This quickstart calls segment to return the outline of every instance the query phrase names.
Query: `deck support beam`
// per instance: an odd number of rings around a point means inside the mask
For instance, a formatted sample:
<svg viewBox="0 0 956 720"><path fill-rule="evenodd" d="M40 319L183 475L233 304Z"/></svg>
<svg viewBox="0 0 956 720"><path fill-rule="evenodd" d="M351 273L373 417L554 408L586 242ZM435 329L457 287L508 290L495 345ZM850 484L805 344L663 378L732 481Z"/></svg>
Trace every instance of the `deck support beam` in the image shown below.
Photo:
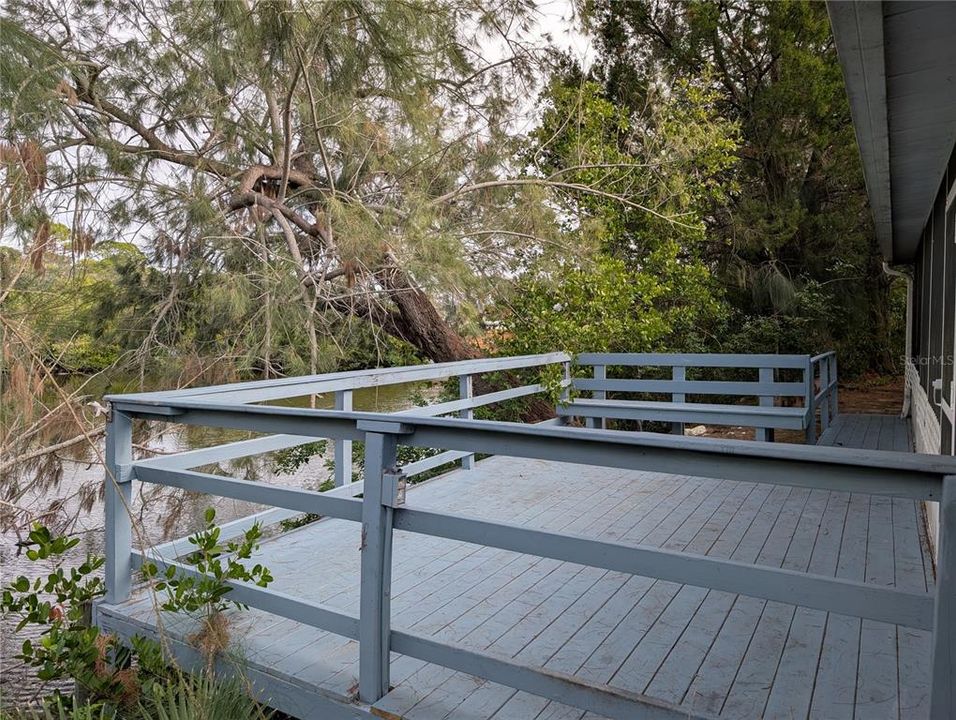
<svg viewBox="0 0 956 720"><path fill-rule="evenodd" d="M131 588L132 554L131 486L129 468L132 461L132 418L128 415L111 407L107 424L105 447L105 577L106 591L105 602L113 604L123 602L129 598Z"/></svg>
<svg viewBox="0 0 956 720"><path fill-rule="evenodd" d="M393 507L394 497L386 497L386 486L391 491L393 477L398 474L397 463L397 435L388 433L367 432L365 443L365 476L362 513L361 568L359 647L359 698L370 705L389 693L390 634L391 554Z"/></svg>
<svg viewBox="0 0 956 720"><path fill-rule="evenodd" d="M956 716L956 626L956 475L944 477L942 496L939 509L939 531L937 560L936 599L934 622L932 666L932 684L930 710L931 720L948 720Z"/></svg>

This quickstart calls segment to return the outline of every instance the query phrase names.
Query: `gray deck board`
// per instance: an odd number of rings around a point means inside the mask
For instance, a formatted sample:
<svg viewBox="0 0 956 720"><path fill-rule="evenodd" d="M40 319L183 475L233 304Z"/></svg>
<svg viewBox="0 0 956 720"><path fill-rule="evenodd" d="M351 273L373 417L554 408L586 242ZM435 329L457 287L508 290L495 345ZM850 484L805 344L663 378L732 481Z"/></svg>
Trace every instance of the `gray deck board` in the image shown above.
<svg viewBox="0 0 956 720"><path fill-rule="evenodd" d="M929 635L925 632L726 593L398 531L394 537L392 626L616 687L729 718L919 718L928 717ZM465 514L621 542L648 545L922 591L932 587L933 569L927 556L922 515L914 502L866 495L675 476L496 457L410 489L408 506ZM393 653L391 672L392 692L376 704L376 711L412 720L578 720L586 713L533 695ZM313 685L321 692L346 702L353 697L358 671L356 642L250 609L234 616L233 638L248 663L263 672ZM327 520L264 541L259 559L272 569L277 589L353 613L358 611L359 526L345 521ZM891 416L840 415L820 438L822 443L840 446L905 450L912 447L907 423ZM122 607L142 622L156 617L150 598L141 596ZM164 617L165 626L182 635L188 627Z"/></svg>

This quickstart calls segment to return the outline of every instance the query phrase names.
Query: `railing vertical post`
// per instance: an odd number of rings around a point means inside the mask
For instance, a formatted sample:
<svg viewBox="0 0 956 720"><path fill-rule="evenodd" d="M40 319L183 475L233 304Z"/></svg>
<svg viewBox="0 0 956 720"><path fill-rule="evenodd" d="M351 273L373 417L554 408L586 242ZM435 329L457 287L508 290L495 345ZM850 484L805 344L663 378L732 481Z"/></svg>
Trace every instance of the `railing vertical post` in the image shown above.
<svg viewBox="0 0 956 720"><path fill-rule="evenodd" d="M561 363L562 369L562 380L566 385L561 391L559 397L559 403L565 403L570 400L570 394L571 362L569 361L564 361ZM559 424L567 424L571 418L566 417L559 417Z"/></svg>
<svg viewBox="0 0 956 720"><path fill-rule="evenodd" d="M473 375L463 375L459 377L459 394L461 400L473 398ZM475 462L475 457L473 453L462 457L462 468L468 470L473 469ZM460 411L459 417L467 419L472 419L474 415L473 409L469 408Z"/></svg>
<svg viewBox="0 0 956 720"><path fill-rule="evenodd" d="M956 476L946 476L943 480L943 487L939 511L935 614L933 637L932 676L930 714L931 720L948 720L956 716L956 620Z"/></svg>
<svg viewBox="0 0 956 720"><path fill-rule="evenodd" d="M814 365L811 358L808 355L804 372L804 378L806 386L806 394L805 399L808 416L808 422L806 430L806 444L811 445L816 445L816 410L814 380Z"/></svg>
<svg viewBox="0 0 956 720"><path fill-rule="evenodd" d="M829 355L819 363L820 369L820 390L823 394L820 406L821 428L824 432L829 428L830 401L829 394L830 390L829 386L830 380L829 372L830 368L829 359Z"/></svg>
<svg viewBox="0 0 956 720"><path fill-rule="evenodd" d="M830 374L830 380L833 385L831 392L829 396L831 418L835 418L839 415L838 398L838 382L837 359L836 352L830 356L831 365Z"/></svg>
<svg viewBox="0 0 956 720"><path fill-rule="evenodd" d="M593 377L595 381L602 381L606 380L606 366L602 365L595 365L593 368ZM606 422L604 418L586 418L586 427L605 429ZM592 398L602 400L606 399L606 390L594 390L592 393Z"/></svg>
<svg viewBox="0 0 956 720"><path fill-rule="evenodd" d="M386 497L385 485L399 472L396 466L397 437L393 434L367 432L365 436L365 480L363 490L362 519L359 651L359 695L362 702L373 703L389 692L390 630L391 553L393 498Z"/></svg>
<svg viewBox="0 0 956 720"><path fill-rule="evenodd" d="M352 440L338 439L334 441L334 483L337 488L351 483L352 477L353 456L352 451ZM351 411L353 407L352 389L335 391L335 409L341 411Z"/></svg>
<svg viewBox="0 0 956 720"><path fill-rule="evenodd" d="M770 442L774 441L774 428L758 427L755 430L755 440L759 441ZM759 377L758 378L760 383L773 383L775 378L774 373L774 368L768 367L766 368L759 368ZM763 395L759 397L759 405L762 407L773 407L774 403L774 395Z"/></svg>
<svg viewBox="0 0 956 720"><path fill-rule="evenodd" d="M129 476L129 466L132 461L132 420L130 416L110 407L106 431L105 452L105 580L106 589L105 602L112 604L123 602L129 598L131 586L132 560L131 482Z"/></svg>
<svg viewBox="0 0 956 720"><path fill-rule="evenodd" d="M672 381L682 381L686 380L686 367L682 366L674 366L672 369ZM674 422L671 429L673 434L684 435L684 423L678 422ZM671 403L682 403L686 401L686 395L683 393L672 393L671 398Z"/></svg>

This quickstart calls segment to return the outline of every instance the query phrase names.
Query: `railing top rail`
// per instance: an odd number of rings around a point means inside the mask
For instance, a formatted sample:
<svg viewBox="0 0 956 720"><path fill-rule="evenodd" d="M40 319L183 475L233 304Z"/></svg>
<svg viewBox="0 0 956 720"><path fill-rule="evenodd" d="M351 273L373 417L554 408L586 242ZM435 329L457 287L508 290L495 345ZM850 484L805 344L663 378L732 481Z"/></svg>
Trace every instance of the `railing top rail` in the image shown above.
<svg viewBox="0 0 956 720"><path fill-rule="evenodd" d="M547 459L598 466L629 467L682 474L784 484L798 484L921 499L938 500L943 475L956 475L956 458L896 452L674 436L651 433L624 433L553 426L450 418L325 410L259 405L236 406L197 400L160 401L152 399L118 401L115 408L134 415L180 423L294 434L301 436L363 439L365 431L400 433L404 445ZM827 477L839 477L840 483L828 482Z"/></svg>
<svg viewBox="0 0 956 720"><path fill-rule="evenodd" d="M112 402L165 401L187 399L207 399L232 402L237 404L266 401L319 393L445 378L460 375L478 374L554 364L570 361L571 357L562 351L544 354L468 360L389 368L382 368L228 384L166 391L113 395L108 395L105 399Z"/></svg>
<svg viewBox="0 0 956 720"><path fill-rule="evenodd" d="M575 358L580 365L659 366L711 367L736 368L767 368L804 369L811 356L795 354L733 354L711 353L581 353Z"/></svg>
<svg viewBox="0 0 956 720"><path fill-rule="evenodd" d="M826 351L810 358L811 363L817 363L828 357L837 355L834 350L829 350L831 351Z"/></svg>

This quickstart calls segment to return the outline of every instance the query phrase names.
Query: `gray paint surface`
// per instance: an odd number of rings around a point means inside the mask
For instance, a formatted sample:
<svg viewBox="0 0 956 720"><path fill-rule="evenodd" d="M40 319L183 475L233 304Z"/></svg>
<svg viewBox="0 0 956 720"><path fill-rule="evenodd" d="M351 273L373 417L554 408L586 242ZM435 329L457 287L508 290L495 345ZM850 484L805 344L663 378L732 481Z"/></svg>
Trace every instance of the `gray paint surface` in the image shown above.
<svg viewBox="0 0 956 720"><path fill-rule="evenodd" d="M766 709L766 717L830 716L827 708L839 707L866 718L871 709L890 707L877 692L891 674L898 717L926 717L928 697L918 682L929 673L929 633L715 591L398 530L393 537L391 628L581 678L589 683L610 683L625 693L645 693L701 713L752 718L754 709ZM462 514L619 543L644 545L855 580L925 593L928 576L914 501L799 487L679 476L632 469L609 469L500 456L478 463L473 471L452 473L409 490L407 508ZM346 703L354 694L359 662L356 642L255 610L235 615L233 635L257 677L276 676ZM410 718L581 717L582 711L393 652L390 671L393 689L376 707ZM326 520L266 542L260 555L276 577L275 589L354 616L358 609L360 528L354 521ZM846 447L904 449L907 427L893 418L840 416L821 440ZM839 659L854 659L856 668L853 697L821 675ZM153 621L149 597L110 611L133 622ZM171 621L170 632L188 633Z"/></svg>

